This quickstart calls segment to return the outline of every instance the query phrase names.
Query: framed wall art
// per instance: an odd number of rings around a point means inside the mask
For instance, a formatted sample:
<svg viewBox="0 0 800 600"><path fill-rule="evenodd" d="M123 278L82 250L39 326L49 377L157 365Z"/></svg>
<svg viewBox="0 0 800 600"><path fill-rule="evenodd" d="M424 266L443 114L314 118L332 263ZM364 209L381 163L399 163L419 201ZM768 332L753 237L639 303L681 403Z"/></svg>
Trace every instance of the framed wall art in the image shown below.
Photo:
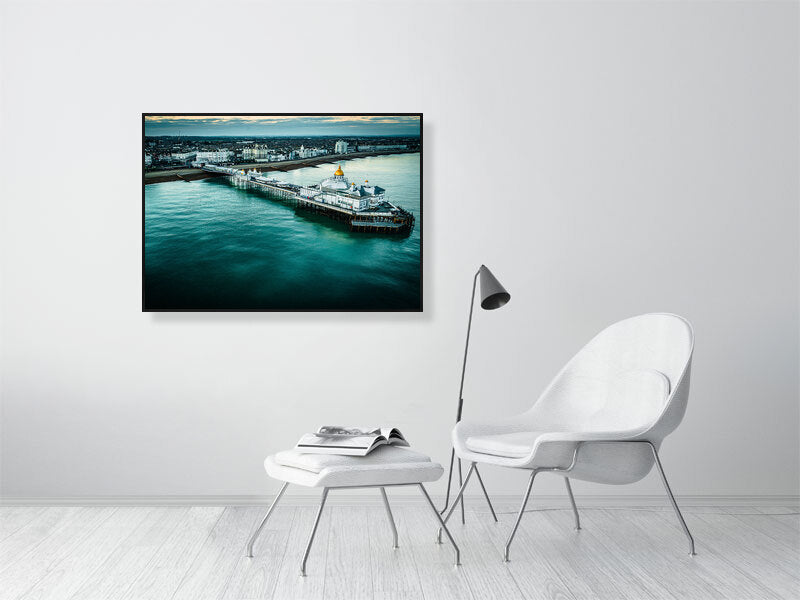
<svg viewBox="0 0 800 600"><path fill-rule="evenodd" d="M422 114L201 114L147 113L142 115L143 157L142 178L143 228L143 311L422 311L422 157L423 153Z"/></svg>

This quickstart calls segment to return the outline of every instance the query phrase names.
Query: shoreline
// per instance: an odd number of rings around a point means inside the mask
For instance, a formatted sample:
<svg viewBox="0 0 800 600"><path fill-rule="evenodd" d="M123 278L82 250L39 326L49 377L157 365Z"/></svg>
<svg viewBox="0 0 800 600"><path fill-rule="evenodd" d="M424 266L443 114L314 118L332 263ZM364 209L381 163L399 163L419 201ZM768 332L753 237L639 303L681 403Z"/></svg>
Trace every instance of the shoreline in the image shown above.
<svg viewBox="0 0 800 600"><path fill-rule="evenodd" d="M242 170L254 169L260 172L267 172L276 171L283 172L325 164L334 164L358 158L399 154L418 153L420 150L391 150L387 151L359 152L344 154L338 154L322 156L309 159L301 159L271 163L247 163L231 166ZM144 185L148 184L175 181L182 181L189 182L214 177L227 176L223 174L206 172L199 168L188 167L171 170L144 172Z"/></svg>

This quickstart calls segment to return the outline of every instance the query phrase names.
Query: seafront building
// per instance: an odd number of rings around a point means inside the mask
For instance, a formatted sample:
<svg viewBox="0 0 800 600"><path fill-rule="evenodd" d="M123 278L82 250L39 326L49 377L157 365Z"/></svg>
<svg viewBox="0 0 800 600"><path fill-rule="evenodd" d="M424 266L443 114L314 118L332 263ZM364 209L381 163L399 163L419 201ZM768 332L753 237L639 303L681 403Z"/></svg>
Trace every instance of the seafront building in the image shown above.
<svg viewBox="0 0 800 600"><path fill-rule="evenodd" d="M338 140L335 144L334 150L336 154L344 154L348 152L348 143L343 140Z"/></svg>
<svg viewBox="0 0 800 600"><path fill-rule="evenodd" d="M319 156L324 155L328 153L328 151L324 149L314 148L305 148L302 144L300 148L297 152L297 156L300 158L313 158Z"/></svg>
<svg viewBox="0 0 800 600"><path fill-rule="evenodd" d="M391 150L408 149L406 144L376 145L363 145L359 144L357 147L357 151L361 152L368 151L378 151Z"/></svg>
<svg viewBox="0 0 800 600"><path fill-rule="evenodd" d="M207 162L211 163L226 162L232 160L235 155L236 154L232 151L223 148L223 150L203 151L197 152L195 161L200 162Z"/></svg>
<svg viewBox="0 0 800 600"><path fill-rule="evenodd" d="M261 145L255 144L255 145L247 147L242 150L242 158L247 159L260 159L269 157L270 150L266 144Z"/></svg>
<svg viewBox="0 0 800 600"><path fill-rule="evenodd" d="M173 162L178 162L185 163L195 158L197 152L174 152L169 156Z"/></svg>
<svg viewBox="0 0 800 600"><path fill-rule="evenodd" d="M144 165L147 167L151 166L153 161L152 155L148 154L144 154Z"/></svg>

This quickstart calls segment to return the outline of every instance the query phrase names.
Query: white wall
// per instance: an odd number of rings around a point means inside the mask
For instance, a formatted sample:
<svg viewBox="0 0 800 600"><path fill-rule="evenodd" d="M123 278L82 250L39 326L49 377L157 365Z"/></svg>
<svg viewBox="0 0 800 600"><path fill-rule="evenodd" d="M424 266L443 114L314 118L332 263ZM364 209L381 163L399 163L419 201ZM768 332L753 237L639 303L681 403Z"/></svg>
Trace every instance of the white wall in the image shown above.
<svg viewBox="0 0 800 600"><path fill-rule="evenodd" d="M527 407L564 361L605 324L646 311L673 311L691 319L697 335L692 397L685 422L663 447L663 458L679 494L798 494L798 11L796 3L327 3L153 4L122 6L5 1L2 10L2 143L2 492L8 497L127 495L261 495L275 490L260 465L267 452L291 446L302 432L325 422L392 423L406 431L413 444L445 462L456 397L471 275L482 261L491 267L514 296L505 310L477 313L465 398L468 418L515 412ZM142 314L141 297L140 113L144 111L423 111L425 116L424 314ZM296 357L305 352L365 352L409 376L396 382L380 367L355 380L329 364L299 368ZM525 475L486 470L487 485L496 493L518 493ZM579 493L660 493L656 476L626 489L576 484ZM368 51L321 51L355 31L376 42ZM228 49L231 58L202 53L203 62L174 60L203 43ZM562 493L560 482L541 478L540 493ZM47 148L71 148L47 160L38 153ZM308 80L317 83L320 93L307 93ZM293 53L280 58L266 47Z"/></svg>

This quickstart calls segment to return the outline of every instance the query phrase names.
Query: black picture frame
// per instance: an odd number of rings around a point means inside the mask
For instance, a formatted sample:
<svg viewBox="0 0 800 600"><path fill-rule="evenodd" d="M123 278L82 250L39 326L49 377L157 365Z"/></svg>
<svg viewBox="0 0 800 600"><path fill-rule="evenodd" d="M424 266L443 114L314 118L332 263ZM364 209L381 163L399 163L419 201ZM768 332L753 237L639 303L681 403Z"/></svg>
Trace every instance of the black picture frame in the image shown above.
<svg viewBox="0 0 800 600"><path fill-rule="evenodd" d="M254 113L250 112L186 112L141 112L141 185L142 189L141 244L141 262L142 312L164 313L175 312L266 312L299 313L381 313L422 313L424 308L424 147L423 113L405 112L383 112L371 113L355 112L351 113L345 112ZM364 116L373 117L419 117L419 189L420 219L415 225L419 230L419 308L393 309L355 307L351 309L331 308L241 308L237 307L227 308L197 308L193 307L177 308L152 307L147 305L145 280L146 272L145 200L146 172L144 161L146 136L145 131L146 118L155 116L197 117L212 116L232 117L241 116L264 117L322 117L331 116L354 117Z"/></svg>

